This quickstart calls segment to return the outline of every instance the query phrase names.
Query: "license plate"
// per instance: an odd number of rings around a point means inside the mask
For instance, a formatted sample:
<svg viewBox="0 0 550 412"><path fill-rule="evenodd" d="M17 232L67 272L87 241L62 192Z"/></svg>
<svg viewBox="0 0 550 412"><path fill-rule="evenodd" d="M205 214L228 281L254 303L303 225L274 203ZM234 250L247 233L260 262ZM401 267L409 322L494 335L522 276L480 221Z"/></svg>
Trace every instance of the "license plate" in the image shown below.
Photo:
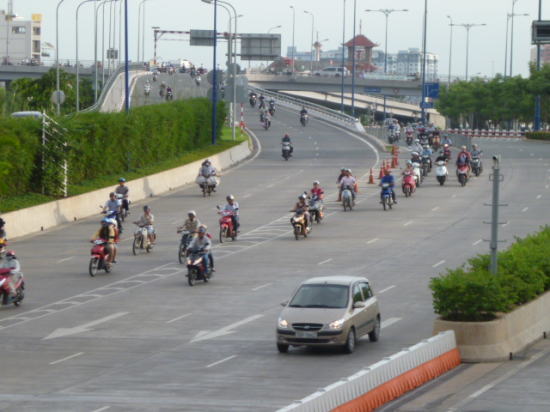
<svg viewBox="0 0 550 412"><path fill-rule="evenodd" d="M307 331L296 331L296 337L299 338L305 338L312 339L317 338L317 332Z"/></svg>

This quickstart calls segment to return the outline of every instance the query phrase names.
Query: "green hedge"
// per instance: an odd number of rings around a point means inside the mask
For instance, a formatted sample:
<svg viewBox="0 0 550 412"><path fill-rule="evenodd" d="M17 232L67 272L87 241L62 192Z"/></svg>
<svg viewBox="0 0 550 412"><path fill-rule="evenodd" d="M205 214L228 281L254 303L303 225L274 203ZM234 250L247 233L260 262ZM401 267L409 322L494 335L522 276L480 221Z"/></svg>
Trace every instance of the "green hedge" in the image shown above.
<svg viewBox="0 0 550 412"><path fill-rule="evenodd" d="M546 291L550 290L550 227L546 226L538 233L516 241L509 249L499 253L498 258L498 275L491 275L488 270L490 259L490 255L480 255L469 260L465 266L449 271L444 275L430 280L430 287L432 291L434 311L444 319L458 321L478 321L494 319L498 312L509 312L519 305L529 302Z"/></svg>
<svg viewBox="0 0 550 412"><path fill-rule="evenodd" d="M527 131L526 136L528 139L543 140L550 140L550 132L528 132Z"/></svg>
<svg viewBox="0 0 550 412"><path fill-rule="evenodd" d="M67 153L70 185L76 185L107 175L122 174L172 159L180 158L192 150L204 148L211 144L211 102L207 99L199 98L134 108L129 115L122 113L81 113L75 116L57 119L66 130L65 136L69 149ZM27 118L7 118L0 121L0 201L7 197L41 193L43 180L41 163L41 121ZM225 106L220 102L218 122L218 136L221 133L225 116Z"/></svg>

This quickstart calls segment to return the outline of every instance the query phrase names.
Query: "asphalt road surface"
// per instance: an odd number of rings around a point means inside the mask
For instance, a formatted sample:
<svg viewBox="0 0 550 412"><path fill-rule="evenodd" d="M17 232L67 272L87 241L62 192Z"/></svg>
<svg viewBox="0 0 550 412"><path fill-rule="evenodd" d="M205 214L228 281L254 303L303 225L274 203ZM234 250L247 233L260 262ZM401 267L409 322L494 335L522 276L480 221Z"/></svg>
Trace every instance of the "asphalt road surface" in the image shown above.
<svg viewBox="0 0 550 412"><path fill-rule="evenodd" d="M97 229L100 216L64 226L39 235L13 241L27 279L28 293L21 307L0 308L0 345L1 361L0 410L35 411L269 411L285 405L431 335L433 317L428 280L447 267L455 267L474 254L488 251L489 226L482 223L490 214L489 160L481 177L472 179L463 189L452 175L445 187L438 186L433 173L409 200L401 196L394 210L384 212L378 201L378 188L362 179L357 208L347 213L335 201L335 180L340 167L350 167L356 176L364 176L377 162L378 154L367 141L312 117L307 128L300 127L297 115L279 107L269 131L261 130L256 111L247 113L248 124L262 143L258 157L223 175L218 192L206 200L193 185L147 201L155 214L158 243L152 254L131 256L132 225L127 222L114 273L88 277L89 237ZM276 352L274 331L280 307L302 280L314 276L338 274L367 275L379 297L383 323L381 340L375 344L362 339L352 356L333 350L292 349L287 355ZM509 240L535 230L547 218L550 177L550 144L514 141L480 140L487 159L494 151L503 154L501 199L510 205L502 211L502 238ZM187 211L194 208L213 234L217 234L216 204L223 204L226 193L234 193L241 206L241 237L236 241L214 247L217 271L211 283L188 287L184 268L178 264L176 225L182 222ZM318 178L328 193L326 219L304 240L294 241L288 219L298 195ZM280 137L287 131L293 139L296 155L286 163L280 156ZM143 202L133 205L129 221L137 218Z"/></svg>

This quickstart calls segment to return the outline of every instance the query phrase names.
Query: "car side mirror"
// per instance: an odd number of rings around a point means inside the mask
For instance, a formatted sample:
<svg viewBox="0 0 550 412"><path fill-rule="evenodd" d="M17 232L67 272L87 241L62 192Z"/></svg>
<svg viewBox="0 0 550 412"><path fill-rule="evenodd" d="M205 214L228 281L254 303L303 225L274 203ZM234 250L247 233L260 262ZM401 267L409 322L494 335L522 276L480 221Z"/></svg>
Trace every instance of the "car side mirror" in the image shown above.
<svg viewBox="0 0 550 412"><path fill-rule="evenodd" d="M284 301L279 304L284 307L287 306L288 302L289 301Z"/></svg>
<svg viewBox="0 0 550 412"><path fill-rule="evenodd" d="M365 308L365 302L361 301L360 301L353 303L353 307L354 309Z"/></svg>

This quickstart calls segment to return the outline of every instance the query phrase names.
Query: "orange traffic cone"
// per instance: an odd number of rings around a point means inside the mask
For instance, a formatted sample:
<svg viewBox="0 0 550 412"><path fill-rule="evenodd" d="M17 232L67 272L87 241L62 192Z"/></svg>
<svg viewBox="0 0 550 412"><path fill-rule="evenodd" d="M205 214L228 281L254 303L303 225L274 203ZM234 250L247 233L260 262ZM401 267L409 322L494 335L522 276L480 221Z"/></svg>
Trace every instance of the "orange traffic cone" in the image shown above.
<svg viewBox="0 0 550 412"><path fill-rule="evenodd" d="M395 155L392 159L392 168L397 168L399 167L399 163L397 155L396 157Z"/></svg>
<svg viewBox="0 0 550 412"><path fill-rule="evenodd" d="M368 180L368 184L373 184L375 183L373 174L373 170L374 169L370 168L369 178Z"/></svg>
<svg viewBox="0 0 550 412"><path fill-rule="evenodd" d="M379 177L377 178L381 179L382 179L382 178L384 175L384 168L385 168L383 164L382 165L380 168L379 173Z"/></svg>

